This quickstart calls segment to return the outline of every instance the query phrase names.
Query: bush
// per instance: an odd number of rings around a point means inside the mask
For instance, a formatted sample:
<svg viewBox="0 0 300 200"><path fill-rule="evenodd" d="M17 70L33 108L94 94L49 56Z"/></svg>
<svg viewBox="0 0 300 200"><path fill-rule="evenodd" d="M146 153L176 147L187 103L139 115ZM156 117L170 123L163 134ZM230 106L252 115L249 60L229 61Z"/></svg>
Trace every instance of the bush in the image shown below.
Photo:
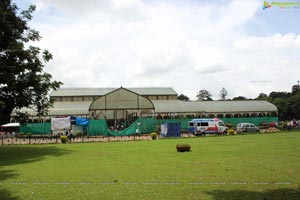
<svg viewBox="0 0 300 200"><path fill-rule="evenodd" d="M234 129L229 129L228 132L229 135L234 135L235 131Z"/></svg>
<svg viewBox="0 0 300 200"><path fill-rule="evenodd" d="M152 140L156 140L157 138L157 133L156 132L152 132L150 135L152 139Z"/></svg>
<svg viewBox="0 0 300 200"><path fill-rule="evenodd" d="M62 143L67 143L68 139L68 137L66 136L61 136L60 138Z"/></svg>
<svg viewBox="0 0 300 200"><path fill-rule="evenodd" d="M82 135L82 134L79 130L76 134L77 137L81 137Z"/></svg>
<svg viewBox="0 0 300 200"><path fill-rule="evenodd" d="M190 151L191 147L189 144L177 144L176 147L177 151L180 152Z"/></svg>
<svg viewBox="0 0 300 200"><path fill-rule="evenodd" d="M155 132L158 134L160 134L161 130L161 125L156 125Z"/></svg>

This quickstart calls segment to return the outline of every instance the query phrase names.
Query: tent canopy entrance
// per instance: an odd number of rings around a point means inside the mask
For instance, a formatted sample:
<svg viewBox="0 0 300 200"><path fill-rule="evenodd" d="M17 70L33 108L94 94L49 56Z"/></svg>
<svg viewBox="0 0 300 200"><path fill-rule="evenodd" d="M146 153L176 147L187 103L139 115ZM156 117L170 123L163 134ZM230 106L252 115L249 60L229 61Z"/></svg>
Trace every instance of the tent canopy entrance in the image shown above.
<svg viewBox="0 0 300 200"><path fill-rule="evenodd" d="M19 127L20 125L20 123L9 123L7 124L1 125L1 129L3 127Z"/></svg>

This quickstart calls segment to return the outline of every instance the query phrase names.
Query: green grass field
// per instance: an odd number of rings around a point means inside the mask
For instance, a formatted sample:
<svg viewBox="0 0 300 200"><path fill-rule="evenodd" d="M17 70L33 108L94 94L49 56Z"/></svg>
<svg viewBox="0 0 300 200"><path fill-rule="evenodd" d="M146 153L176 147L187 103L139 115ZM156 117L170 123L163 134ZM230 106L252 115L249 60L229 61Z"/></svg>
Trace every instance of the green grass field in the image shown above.
<svg viewBox="0 0 300 200"><path fill-rule="evenodd" d="M102 143L8 146L0 146L0 200L11 199L17 200L38 199L145 199L222 199L227 200L244 199L248 200L259 199L300 199L300 132L290 132L288 133L262 134L208 137L179 139L170 139L151 141L108 142ZM175 146L179 143L189 143L192 147L192 151L183 153L177 152Z"/></svg>

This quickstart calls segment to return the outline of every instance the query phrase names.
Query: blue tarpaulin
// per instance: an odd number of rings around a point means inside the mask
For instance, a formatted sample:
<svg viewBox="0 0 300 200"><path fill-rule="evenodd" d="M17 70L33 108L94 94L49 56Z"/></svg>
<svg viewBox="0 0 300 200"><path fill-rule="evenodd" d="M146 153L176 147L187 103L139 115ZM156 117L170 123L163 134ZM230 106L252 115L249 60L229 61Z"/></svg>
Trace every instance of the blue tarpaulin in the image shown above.
<svg viewBox="0 0 300 200"><path fill-rule="evenodd" d="M80 118L76 117L76 125L87 126L89 125L89 120L85 118Z"/></svg>
<svg viewBox="0 0 300 200"><path fill-rule="evenodd" d="M171 122L167 123L161 124L161 133L163 137L181 137L181 123L179 122Z"/></svg>

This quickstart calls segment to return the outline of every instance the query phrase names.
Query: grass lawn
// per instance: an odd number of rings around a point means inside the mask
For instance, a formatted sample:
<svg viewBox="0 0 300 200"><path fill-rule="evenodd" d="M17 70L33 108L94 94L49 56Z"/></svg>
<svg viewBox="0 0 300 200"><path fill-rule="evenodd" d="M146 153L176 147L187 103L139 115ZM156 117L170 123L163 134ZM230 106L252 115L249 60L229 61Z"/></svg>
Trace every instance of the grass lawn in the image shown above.
<svg viewBox="0 0 300 200"><path fill-rule="evenodd" d="M285 133L242 135L159 140L153 141L140 141L75 144L0 146L0 200L11 199L17 200L38 199L124 199L220 199L228 200L243 199L249 200L258 199L300 199L300 132L287 132ZM190 152L181 153L176 151L175 146L179 143L189 143L192 147Z"/></svg>

